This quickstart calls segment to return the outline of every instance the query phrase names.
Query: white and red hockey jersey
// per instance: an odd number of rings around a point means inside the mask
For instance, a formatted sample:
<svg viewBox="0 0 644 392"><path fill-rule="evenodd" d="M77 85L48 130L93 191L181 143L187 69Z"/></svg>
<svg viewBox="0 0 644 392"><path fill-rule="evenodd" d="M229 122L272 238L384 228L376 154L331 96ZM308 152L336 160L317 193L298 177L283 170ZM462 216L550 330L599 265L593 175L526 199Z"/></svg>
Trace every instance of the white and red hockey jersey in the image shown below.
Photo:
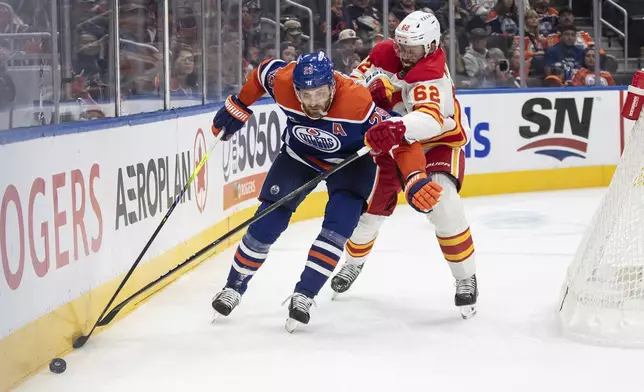
<svg viewBox="0 0 644 392"><path fill-rule="evenodd" d="M402 66L394 48L394 40L387 40L376 45L368 56L350 75L356 82L368 85L376 78L386 76L394 87L392 98L393 110L401 114L407 130L405 136L408 143L418 142L426 149L436 145L446 145L456 148L464 146L467 142L470 132L467 118L455 94L453 83L446 65L446 57L444 51L439 48L433 54L421 59L407 74L403 71Z"/></svg>

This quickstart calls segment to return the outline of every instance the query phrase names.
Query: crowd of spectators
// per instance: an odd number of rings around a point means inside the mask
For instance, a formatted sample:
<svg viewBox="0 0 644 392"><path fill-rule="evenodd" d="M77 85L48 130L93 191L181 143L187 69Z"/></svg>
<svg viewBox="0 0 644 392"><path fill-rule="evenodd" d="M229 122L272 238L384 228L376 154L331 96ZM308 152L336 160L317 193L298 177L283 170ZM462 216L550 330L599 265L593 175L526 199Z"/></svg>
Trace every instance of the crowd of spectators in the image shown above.
<svg viewBox="0 0 644 392"><path fill-rule="evenodd" d="M383 17L383 0L331 0L331 21L326 20L326 0L280 0L280 17L276 17L276 0L205 0L202 26L202 0L167 0L169 17L170 90L174 102L181 102L181 97L201 102L205 91L207 101L217 100L229 93L237 90L250 71L266 58L279 58L289 61L310 50L326 50L326 31L330 28L332 40L331 55L337 70L349 74L379 41L393 37L395 28L405 16L416 10L434 13L441 24L443 49L449 52L449 8L446 0L389 0L387 21ZM162 109L163 77L163 8L160 0L123 0L119 2L119 76L114 72L112 57L114 52L110 37L113 10L108 0L3 0L0 4L0 107L51 100L54 45L50 33L55 23L60 33L57 46L61 100L80 100L91 103L104 102L114 96L115 77L120 77L120 100L134 99L138 96L157 97L156 103L150 107L140 106L140 112ZM528 86L578 86L595 84L594 64L598 61L602 70L601 85L615 85L616 59L605 52L595 50L595 38L575 23L575 13L557 0L524 0L525 40L520 42L518 0L456 0L454 4L456 65L452 73L458 88L520 87L520 63L525 62ZM52 20L53 7L57 10L57 21ZM526 52L523 59L520 54L521 44Z"/></svg>
<svg viewBox="0 0 644 392"><path fill-rule="evenodd" d="M595 53L595 42L590 31L585 31L576 25L574 11L566 6L555 6L548 0L524 0L525 39L520 43L518 0L458 0L454 2L456 54L456 70L451 70L458 88L484 88L521 87L520 64L524 60L528 86L568 86L595 85L594 65L596 56L602 68L600 85L615 85L612 73L617 69L616 59L603 51ZM384 39L386 28L389 38L393 37L395 28L405 16L416 10L434 13L441 24L444 50L449 51L449 7L445 0L394 0L390 2L387 21L383 19L382 2L367 0L332 0L330 27L324 18L324 2L316 1L309 5L317 16L311 21L296 8L284 6L282 48L294 49L297 54L309 51L309 36L304 34L313 23L313 50L325 50L326 27L331 28L332 42L332 58L337 69L348 74L366 57L373 46ZM266 37L257 36L243 43L260 55L244 59L252 66L257 66L257 61L273 55L266 45ZM520 55L520 45L524 47L524 59Z"/></svg>

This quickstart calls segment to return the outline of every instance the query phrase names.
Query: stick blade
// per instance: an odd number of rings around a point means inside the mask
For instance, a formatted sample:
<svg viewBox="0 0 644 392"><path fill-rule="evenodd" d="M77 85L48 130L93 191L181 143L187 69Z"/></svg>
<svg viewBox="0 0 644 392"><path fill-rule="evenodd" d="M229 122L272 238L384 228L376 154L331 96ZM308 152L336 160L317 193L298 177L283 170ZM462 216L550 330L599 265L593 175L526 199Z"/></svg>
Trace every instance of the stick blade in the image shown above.
<svg viewBox="0 0 644 392"><path fill-rule="evenodd" d="M76 349L80 348L84 346L88 339L88 336L82 335L81 334L73 343L73 348Z"/></svg>

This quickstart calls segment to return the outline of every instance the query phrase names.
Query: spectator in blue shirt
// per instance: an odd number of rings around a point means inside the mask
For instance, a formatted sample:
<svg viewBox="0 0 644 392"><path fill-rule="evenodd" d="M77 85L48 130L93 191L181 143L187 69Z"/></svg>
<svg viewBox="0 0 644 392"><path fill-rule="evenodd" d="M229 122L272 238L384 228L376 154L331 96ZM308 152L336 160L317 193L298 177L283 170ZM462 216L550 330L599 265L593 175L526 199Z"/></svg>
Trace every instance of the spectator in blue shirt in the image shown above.
<svg viewBox="0 0 644 392"><path fill-rule="evenodd" d="M575 45L577 34L577 29L573 26L567 26L561 30L560 42L546 50L545 55L545 75L559 75L563 72L563 78L561 81L564 85L571 80L576 70L580 69L584 59L584 50Z"/></svg>

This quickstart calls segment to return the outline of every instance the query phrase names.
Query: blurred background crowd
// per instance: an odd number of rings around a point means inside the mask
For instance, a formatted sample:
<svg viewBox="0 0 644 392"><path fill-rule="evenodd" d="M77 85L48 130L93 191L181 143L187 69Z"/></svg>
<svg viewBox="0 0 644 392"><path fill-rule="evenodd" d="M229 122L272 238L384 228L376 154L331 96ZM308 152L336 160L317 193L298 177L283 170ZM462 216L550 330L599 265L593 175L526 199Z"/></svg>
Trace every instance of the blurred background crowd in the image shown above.
<svg viewBox="0 0 644 392"><path fill-rule="evenodd" d="M276 57L291 62L301 53L320 50L330 53L337 70L349 74L379 41L392 38L396 27L407 14L417 9L434 13L442 25L442 44L450 59L450 70L458 89L587 86L628 84L635 69L640 68L644 43L644 0L187 0L3 0L0 4L0 130L132 114L215 102L238 90L250 71L264 59ZM601 71L597 82L596 63Z"/></svg>

